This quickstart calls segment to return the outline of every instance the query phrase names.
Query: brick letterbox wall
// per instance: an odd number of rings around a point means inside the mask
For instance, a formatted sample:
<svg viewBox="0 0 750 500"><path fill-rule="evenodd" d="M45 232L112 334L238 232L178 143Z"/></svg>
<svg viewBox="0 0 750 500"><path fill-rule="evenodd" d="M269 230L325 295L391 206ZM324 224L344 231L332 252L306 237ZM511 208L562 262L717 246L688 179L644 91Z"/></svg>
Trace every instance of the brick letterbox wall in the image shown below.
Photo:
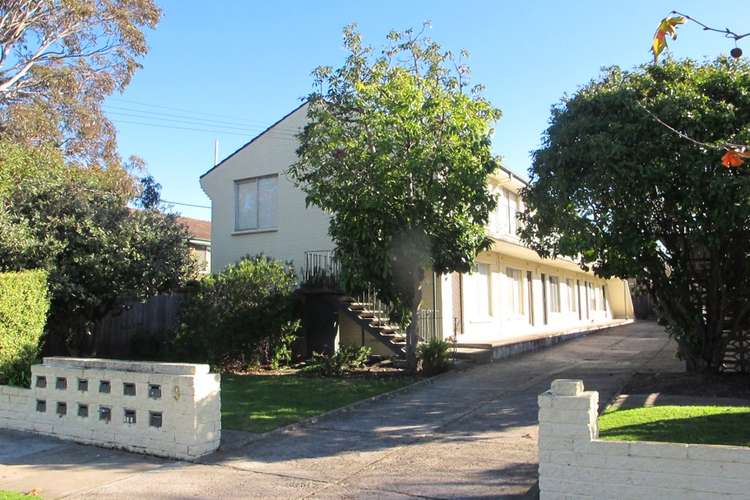
<svg viewBox="0 0 750 500"><path fill-rule="evenodd" d="M209 373L208 365L196 364L135 362L114 360L47 357L42 364L32 366L31 389L0 386L0 427L35 432L84 443L180 459L193 459L218 449L221 434L220 375Z"/></svg>

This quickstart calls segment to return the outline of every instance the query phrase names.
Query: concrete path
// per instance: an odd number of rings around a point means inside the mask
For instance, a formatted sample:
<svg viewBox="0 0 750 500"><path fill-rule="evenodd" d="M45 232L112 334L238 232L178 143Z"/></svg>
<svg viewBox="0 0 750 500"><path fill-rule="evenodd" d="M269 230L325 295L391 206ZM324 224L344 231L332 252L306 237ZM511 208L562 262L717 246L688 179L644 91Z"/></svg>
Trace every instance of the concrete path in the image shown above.
<svg viewBox="0 0 750 500"><path fill-rule="evenodd" d="M168 462L124 453L64 443L19 433L0 432L0 489L38 490L47 498L65 497L98 499L141 498L179 499L216 497L221 498L532 498L537 466L537 396L556 378L583 378L588 389L600 390L602 405L611 400L633 371L679 371L682 367L674 359L674 346L657 324L645 322L615 328L534 353L440 377L432 383L322 419L313 424L250 441L246 434L226 433L226 442L220 451L197 464Z"/></svg>

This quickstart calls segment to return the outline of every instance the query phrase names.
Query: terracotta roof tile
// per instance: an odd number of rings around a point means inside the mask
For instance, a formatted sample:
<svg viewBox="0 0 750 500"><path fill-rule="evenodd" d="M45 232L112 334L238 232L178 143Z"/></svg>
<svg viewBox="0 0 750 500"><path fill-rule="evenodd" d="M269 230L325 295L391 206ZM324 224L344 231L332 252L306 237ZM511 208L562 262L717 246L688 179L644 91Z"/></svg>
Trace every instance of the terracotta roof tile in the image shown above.
<svg viewBox="0 0 750 500"><path fill-rule="evenodd" d="M196 239L211 241L211 222L209 221L185 217L180 216L176 219L185 226L186 226L191 236Z"/></svg>

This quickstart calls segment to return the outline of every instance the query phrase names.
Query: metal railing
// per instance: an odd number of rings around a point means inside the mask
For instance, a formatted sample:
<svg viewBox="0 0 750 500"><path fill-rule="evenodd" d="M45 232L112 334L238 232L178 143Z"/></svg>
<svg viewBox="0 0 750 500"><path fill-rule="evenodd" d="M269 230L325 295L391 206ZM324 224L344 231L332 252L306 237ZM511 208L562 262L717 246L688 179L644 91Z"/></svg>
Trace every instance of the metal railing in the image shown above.
<svg viewBox="0 0 750 500"><path fill-rule="evenodd" d="M442 318L440 311L432 309L422 309L418 311L416 320L417 322L417 336L420 341L427 342L434 340L443 340L442 322Z"/></svg>
<svg viewBox="0 0 750 500"><path fill-rule="evenodd" d="M312 288L318 288L334 290L341 290L341 268L333 250L305 251L305 265L302 271L302 286Z"/></svg>
<svg viewBox="0 0 750 500"><path fill-rule="evenodd" d="M343 291L343 287L341 283L341 267L334 250L316 250L305 252L305 265L302 271L302 286L313 288ZM373 288L369 287L362 292L353 294L355 301L369 305L368 309L377 312L373 319L373 324L398 324L394 315L395 310L391 304L380 298ZM441 312L433 309L420 309L416 317L417 327L417 335L420 341L427 341L443 338Z"/></svg>

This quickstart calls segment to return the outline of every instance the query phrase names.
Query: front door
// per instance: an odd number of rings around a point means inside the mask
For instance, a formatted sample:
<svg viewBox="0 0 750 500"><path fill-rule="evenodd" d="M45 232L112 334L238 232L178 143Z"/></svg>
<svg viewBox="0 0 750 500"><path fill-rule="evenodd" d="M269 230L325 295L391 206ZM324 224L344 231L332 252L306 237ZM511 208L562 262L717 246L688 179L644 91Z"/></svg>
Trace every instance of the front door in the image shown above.
<svg viewBox="0 0 750 500"><path fill-rule="evenodd" d="M463 306L462 287L463 276L459 273L452 273L451 288L453 319L453 333L456 337L463 334Z"/></svg>

